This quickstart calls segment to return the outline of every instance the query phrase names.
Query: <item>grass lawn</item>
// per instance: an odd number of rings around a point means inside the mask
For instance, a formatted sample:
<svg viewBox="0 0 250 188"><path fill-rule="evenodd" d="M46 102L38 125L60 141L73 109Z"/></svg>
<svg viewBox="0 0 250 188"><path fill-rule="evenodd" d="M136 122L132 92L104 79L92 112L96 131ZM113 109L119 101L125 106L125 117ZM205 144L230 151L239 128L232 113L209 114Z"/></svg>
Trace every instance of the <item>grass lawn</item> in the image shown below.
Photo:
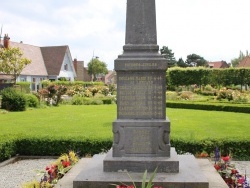
<svg viewBox="0 0 250 188"><path fill-rule="evenodd" d="M18 112L0 113L0 137L4 137L7 135L19 135L31 137L78 138L94 138L99 139L104 138L108 138L112 139L112 123L116 118L116 105L81 106L62 105L59 107L55 107L39 109L30 109L24 112ZM231 138L250 139L250 125L249 127L250 118L250 114L215 111L208 111L184 109L179 109L167 108L167 115L171 122L171 137L174 138L195 139L218 138Z"/></svg>

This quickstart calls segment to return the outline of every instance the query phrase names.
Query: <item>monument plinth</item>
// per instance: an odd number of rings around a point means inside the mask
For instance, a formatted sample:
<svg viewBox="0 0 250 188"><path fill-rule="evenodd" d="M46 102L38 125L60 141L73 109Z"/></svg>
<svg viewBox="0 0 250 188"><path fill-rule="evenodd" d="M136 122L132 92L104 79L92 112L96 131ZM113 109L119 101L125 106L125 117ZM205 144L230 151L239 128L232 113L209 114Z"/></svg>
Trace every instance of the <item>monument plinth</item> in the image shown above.
<svg viewBox="0 0 250 188"><path fill-rule="evenodd" d="M78 175L74 181L74 188L96 188L101 187L105 188L112 187L111 184L131 183L131 179L128 178L127 171L130 175L138 187L142 180L142 175L145 170L152 173L157 167L157 174L154 180L154 186L181 188L208 188L208 183L206 179L199 170L199 168L193 156L178 156L174 148L171 148L170 141L170 122L166 115L166 78L167 62L165 58L159 54L159 47L157 44L156 19L155 0L127 0L126 37L123 54L118 56L115 62L115 69L117 77L117 118L113 123L113 146L106 156L94 157L93 162ZM190 175L190 169L194 174Z"/></svg>
<svg viewBox="0 0 250 188"><path fill-rule="evenodd" d="M125 43L123 48L124 52L115 61L115 70L117 74L117 119L113 124L113 131L114 137L112 155L108 155L104 160L104 171L111 172L121 170L125 170L135 172L141 172L146 170L150 171L154 171L158 166L162 166L161 172L177 173L179 170L179 162L176 155L171 155L170 136L170 122L166 116L166 78L167 62L165 58L159 54L159 47L157 44L155 0L127 0L126 38ZM120 159L126 157L126 160Z"/></svg>

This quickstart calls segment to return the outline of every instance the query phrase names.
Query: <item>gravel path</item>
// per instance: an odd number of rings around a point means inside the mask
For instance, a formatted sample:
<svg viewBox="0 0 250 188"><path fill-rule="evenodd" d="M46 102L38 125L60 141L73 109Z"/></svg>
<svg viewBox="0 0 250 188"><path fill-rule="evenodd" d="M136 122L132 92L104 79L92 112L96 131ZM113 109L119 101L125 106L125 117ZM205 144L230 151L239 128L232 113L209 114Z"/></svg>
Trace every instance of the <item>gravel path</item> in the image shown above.
<svg viewBox="0 0 250 188"><path fill-rule="evenodd" d="M0 167L0 188L21 188L21 185L26 182L32 181L36 179L40 181L40 179L42 175L38 176L36 170L45 170L45 167L55 161L55 159L30 159L28 160L24 159L26 160L22 160L15 162L16 163L5 165L7 166Z"/></svg>
<svg viewBox="0 0 250 188"><path fill-rule="evenodd" d="M26 182L32 181L36 179L40 181L41 175L38 176L36 170L45 170L45 167L55 161L55 159L23 159L25 160L20 160L14 163L10 164L0 167L0 188L21 188L21 185ZM244 174L245 170L247 171L247 175L250 179L250 162L248 161L233 161L233 162L238 170Z"/></svg>

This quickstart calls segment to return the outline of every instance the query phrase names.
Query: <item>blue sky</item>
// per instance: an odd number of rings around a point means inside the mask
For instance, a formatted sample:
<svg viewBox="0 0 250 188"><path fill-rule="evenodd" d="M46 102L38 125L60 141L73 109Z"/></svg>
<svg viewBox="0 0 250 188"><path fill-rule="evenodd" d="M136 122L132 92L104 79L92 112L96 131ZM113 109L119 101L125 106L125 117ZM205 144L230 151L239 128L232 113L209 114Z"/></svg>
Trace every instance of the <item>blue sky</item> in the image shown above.
<svg viewBox="0 0 250 188"><path fill-rule="evenodd" d="M22 41L26 44L38 46L46 46L69 45L72 57L85 61L85 66L91 59L93 54L108 64L108 69L113 69L114 60L122 51L125 40L126 0L75 0L71 1L65 0L9 0L1 2L0 11L0 25L3 25L3 34L8 33L12 41L18 42ZM238 56L240 50L244 52L250 49L250 25L249 23L250 13L249 9L250 5L250 0L156 0L157 16L157 23L158 43L161 48L164 44L172 49L175 54L176 59L181 57L185 60L187 55L194 53L202 56L209 61L215 61L226 60L228 63L232 59Z"/></svg>

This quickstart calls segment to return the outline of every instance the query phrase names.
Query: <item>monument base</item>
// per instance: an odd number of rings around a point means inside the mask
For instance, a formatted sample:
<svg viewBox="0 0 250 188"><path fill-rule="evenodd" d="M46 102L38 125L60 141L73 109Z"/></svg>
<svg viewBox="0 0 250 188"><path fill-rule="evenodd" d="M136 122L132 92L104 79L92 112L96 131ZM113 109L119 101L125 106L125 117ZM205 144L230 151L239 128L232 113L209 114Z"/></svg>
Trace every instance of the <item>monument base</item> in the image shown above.
<svg viewBox="0 0 250 188"><path fill-rule="evenodd" d="M130 172L145 172L146 169L149 172L154 172L157 167L157 172L162 173L178 173L179 171L179 162L177 154L175 150L175 148L171 148L171 156L169 157L113 157L112 154L112 150L109 151L103 162L103 168L104 172L123 172L121 171Z"/></svg>
<svg viewBox="0 0 250 188"><path fill-rule="evenodd" d="M140 188L142 180L143 173L139 173L129 172L129 176L127 172L103 172L103 161L106 156L104 155L95 155L89 164L88 163L85 167L73 181L73 188L114 188L115 186L111 184L121 185L121 182L131 186L133 181L137 187ZM154 186L160 186L164 188L209 188L209 184L207 178L206 178L193 155L178 155L179 163L180 167L179 168L179 173L157 173L153 181ZM152 173L148 173L147 181L148 180Z"/></svg>

